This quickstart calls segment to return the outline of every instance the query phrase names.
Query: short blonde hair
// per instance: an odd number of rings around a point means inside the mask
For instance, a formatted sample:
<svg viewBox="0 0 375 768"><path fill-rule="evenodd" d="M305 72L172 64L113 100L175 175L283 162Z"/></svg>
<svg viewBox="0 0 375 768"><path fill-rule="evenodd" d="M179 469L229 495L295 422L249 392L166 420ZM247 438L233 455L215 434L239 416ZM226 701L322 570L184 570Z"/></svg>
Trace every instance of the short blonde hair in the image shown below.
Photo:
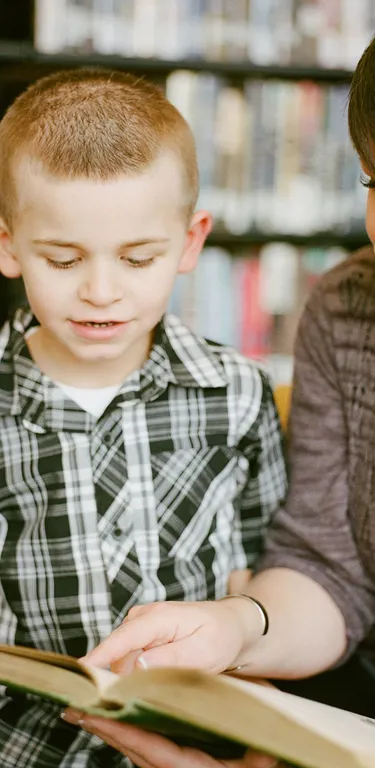
<svg viewBox="0 0 375 768"><path fill-rule="evenodd" d="M120 175L140 172L147 168L163 150L172 151L180 163L184 182L184 207L188 217L193 213L198 194L198 174L194 138L188 125L180 113L166 98L157 86L143 79L122 72L83 68L69 71L60 71L38 80L19 96L9 108L0 123L0 214L11 228L17 203L13 169L17 158L27 156L39 162L48 173L65 179L86 178L106 180Z"/></svg>

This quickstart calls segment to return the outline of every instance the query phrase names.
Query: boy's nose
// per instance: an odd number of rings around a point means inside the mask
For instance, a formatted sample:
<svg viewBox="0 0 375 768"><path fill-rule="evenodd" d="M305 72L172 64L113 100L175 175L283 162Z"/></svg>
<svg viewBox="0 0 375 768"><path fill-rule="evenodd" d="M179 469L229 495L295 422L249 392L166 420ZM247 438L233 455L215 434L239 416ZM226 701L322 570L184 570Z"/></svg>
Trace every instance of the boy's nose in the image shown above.
<svg viewBox="0 0 375 768"><path fill-rule="evenodd" d="M85 280L81 285L80 290L80 299L96 306L108 306L122 298L122 290L121 281L116 270L112 271L111 269L100 267L91 269Z"/></svg>

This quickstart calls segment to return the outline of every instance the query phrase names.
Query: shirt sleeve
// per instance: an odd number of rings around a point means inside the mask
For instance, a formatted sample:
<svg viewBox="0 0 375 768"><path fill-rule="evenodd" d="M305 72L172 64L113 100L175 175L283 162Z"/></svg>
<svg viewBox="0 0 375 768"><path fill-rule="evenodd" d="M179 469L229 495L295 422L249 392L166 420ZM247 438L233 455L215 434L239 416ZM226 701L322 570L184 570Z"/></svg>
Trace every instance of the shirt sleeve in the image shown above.
<svg viewBox="0 0 375 768"><path fill-rule="evenodd" d="M329 593L342 613L346 623L348 643L346 658L367 634L375 619L375 597L374 586L364 568L356 543L348 509L348 441L339 378L336 370L331 317L326 308L324 291L318 287L312 294L301 320L295 348L295 369L288 443L290 473L287 503L277 513L268 532L265 555L258 570L280 567L287 567L311 577Z"/></svg>
<svg viewBox="0 0 375 768"><path fill-rule="evenodd" d="M264 539L269 522L284 499L286 488L286 475L282 433L270 384L267 375L260 370L261 398L259 413L256 421L243 438L239 447L247 462L248 470L248 479L237 504L232 535L233 559L233 569L245 569L253 567L264 546Z"/></svg>

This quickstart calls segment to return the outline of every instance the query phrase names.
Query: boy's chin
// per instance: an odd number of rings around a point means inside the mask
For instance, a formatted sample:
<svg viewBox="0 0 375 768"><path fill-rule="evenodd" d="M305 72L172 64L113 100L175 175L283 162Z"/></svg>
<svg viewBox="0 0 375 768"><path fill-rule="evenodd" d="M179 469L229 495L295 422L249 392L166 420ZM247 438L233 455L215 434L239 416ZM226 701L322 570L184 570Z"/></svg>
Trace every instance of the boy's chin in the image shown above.
<svg viewBox="0 0 375 768"><path fill-rule="evenodd" d="M122 359L126 354L126 350L122 350L116 349L113 345L112 347L109 345L96 345L86 349L70 350L70 352L75 358L77 362L89 364L92 363L104 363L107 361L114 361L117 359Z"/></svg>

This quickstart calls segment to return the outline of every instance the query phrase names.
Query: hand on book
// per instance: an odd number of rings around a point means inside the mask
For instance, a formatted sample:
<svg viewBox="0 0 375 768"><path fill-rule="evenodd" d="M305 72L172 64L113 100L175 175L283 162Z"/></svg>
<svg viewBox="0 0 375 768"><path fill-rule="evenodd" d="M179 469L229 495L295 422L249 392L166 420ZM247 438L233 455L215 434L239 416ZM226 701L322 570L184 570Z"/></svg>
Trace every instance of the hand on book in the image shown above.
<svg viewBox="0 0 375 768"><path fill-rule="evenodd" d="M136 765L140 768L275 768L282 765L271 757L251 751L247 752L244 758L240 760L217 760L204 753L194 749L179 746L156 734L144 731L134 726L104 719L90 716L71 710L67 710L64 715L64 720L73 724L79 725L88 732L98 736L111 746L128 757Z"/></svg>
<svg viewBox="0 0 375 768"><path fill-rule="evenodd" d="M261 637L263 629L258 612L253 606L251 602L233 598L228 600L193 602L163 602L134 607L130 611L123 624L96 648L83 659L85 663L101 667L110 666L114 672L126 674L129 670L129 655L136 653L136 666L143 668L167 666L192 667L215 673L243 664L248 648Z"/></svg>

